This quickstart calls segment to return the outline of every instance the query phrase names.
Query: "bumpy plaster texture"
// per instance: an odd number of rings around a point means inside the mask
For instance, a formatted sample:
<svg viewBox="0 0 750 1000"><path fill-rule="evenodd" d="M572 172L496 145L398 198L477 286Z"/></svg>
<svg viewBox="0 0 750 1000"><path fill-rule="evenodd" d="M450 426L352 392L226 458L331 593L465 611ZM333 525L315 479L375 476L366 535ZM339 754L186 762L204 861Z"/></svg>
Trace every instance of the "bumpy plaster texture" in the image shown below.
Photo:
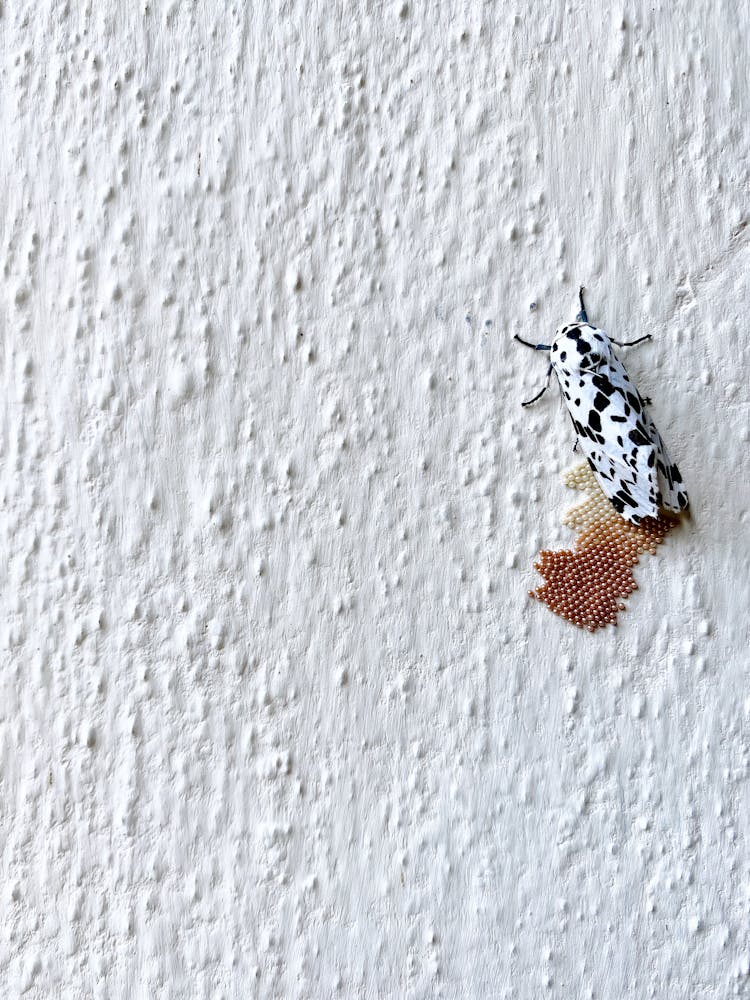
<svg viewBox="0 0 750 1000"><path fill-rule="evenodd" d="M700 1000L750 995L748 574L750 203L747 6L713 0L639 4L441 3L21 3L2 4L0 531L2 671L0 675L0 995L36 998L562 998ZM551 392L528 413L519 406L544 379L544 362L511 340L540 338L574 315L580 282L593 321L621 339L654 334L627 362L687 482L694 517L638 567L639 585L619 626L585 634L528 598L538 550L569 544L560 516L571 500L560 473L575 461L568 418Z"/></svg>

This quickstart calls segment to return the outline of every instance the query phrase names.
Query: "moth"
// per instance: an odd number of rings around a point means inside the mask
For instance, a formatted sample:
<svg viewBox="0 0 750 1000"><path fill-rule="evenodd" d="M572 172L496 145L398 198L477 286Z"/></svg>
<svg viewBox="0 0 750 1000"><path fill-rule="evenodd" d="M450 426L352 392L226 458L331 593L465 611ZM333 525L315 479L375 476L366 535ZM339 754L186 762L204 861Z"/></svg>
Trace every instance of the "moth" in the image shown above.
<svg viewBox="0 0 750 1000"><path fill-rule="evenodd" d="M656 518L662 509L676 514L688 507L688 497L678 468L671 460L663 441L645 405L652 401L640 395L611 346L629 347L650 339L650 334L628 343L615 341L589 322L584 304L582 287L579 292L580 309L575 322L558 328L551 345L529 343L516 335L516 340L535 350L549 352L550 362L544 387L537 395L521 404L526 407L537 401L549 387L551 375L555 373L577 436L576 444L581 448L602 490L622 517L637 525L646 517Z"/></svg>

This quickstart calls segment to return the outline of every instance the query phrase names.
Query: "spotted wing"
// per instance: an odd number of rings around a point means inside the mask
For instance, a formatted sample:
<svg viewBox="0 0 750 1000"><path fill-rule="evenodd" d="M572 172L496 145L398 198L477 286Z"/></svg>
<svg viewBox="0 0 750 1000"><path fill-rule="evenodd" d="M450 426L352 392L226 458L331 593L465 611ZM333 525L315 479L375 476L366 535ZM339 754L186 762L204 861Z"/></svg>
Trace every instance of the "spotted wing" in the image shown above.
<svg viewBox="0 0 750 1000"><path fill-rule="evenodd" d="M623 517L637 525L643 517L656 517L661 507L676 512L688 505L678 468L671 463L662 440L641 398L620 361L616 358L607 340L606 346L602 343L590 365L574 372L567 370L553 358L553 364L582 449L603 491Z"/></svg>

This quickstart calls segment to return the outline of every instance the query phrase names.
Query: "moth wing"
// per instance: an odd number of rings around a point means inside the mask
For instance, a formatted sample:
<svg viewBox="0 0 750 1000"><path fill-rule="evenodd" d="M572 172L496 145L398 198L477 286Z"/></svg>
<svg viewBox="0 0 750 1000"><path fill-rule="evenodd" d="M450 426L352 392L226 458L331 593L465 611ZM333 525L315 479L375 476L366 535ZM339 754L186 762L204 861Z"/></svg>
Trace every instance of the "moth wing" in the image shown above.
<svg viewBox="0 0 750 1000"><path fill-rule="evenodd" d="M657 457L656 465L658 486L661 497L661 506L670 512L677 513L687 508L689 501L679 469L671 460L663 440L650 415L644 406L643 414L644 422L654 443Z"/></svg>
<svg viewBox="0 0 750 1000"><path fill-rule="evenodd" d="M576 372L557 372L581 448L602 490L619 513L626 519L637 524L645 517L656 517L663 502L658 479L659 450L663 445L647 413L640 397L620 362L610 352L608 359L603 359L594 367Z"/></svg>

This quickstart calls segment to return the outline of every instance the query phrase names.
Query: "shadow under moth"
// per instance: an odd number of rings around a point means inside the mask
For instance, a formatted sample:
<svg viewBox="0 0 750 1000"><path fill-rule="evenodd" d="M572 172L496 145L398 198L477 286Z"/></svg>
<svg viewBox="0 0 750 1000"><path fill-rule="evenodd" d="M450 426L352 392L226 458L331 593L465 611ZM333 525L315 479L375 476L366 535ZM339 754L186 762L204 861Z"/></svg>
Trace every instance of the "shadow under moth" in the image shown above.
<svg viewBox="0 0 750 1000"><path fill-rule="evenodd" d="M551 344L531 344L516 335L515 339L534 350L548 352L550 361L545 385L538 394L521 405L527 406L537 401L547 389L554 371L576 434L576 443L589 463L568 474L567 485L586 491L588 500L569 514L565 522L582 530L573 552L542 552L536 567L545 578L545 584L531 593L560 615L591 630L616 621L617 611L625 609L620 600L637 588L631 570L641 551L652 551L676 521L676 515L688 508L688 497L678 467L673 463L646 406L650 401L640 395L612 346L629 347L651 338L649 334L627 344L616 341L589 322L580 288L580 309L575 322L558 328Z"/></svg>

